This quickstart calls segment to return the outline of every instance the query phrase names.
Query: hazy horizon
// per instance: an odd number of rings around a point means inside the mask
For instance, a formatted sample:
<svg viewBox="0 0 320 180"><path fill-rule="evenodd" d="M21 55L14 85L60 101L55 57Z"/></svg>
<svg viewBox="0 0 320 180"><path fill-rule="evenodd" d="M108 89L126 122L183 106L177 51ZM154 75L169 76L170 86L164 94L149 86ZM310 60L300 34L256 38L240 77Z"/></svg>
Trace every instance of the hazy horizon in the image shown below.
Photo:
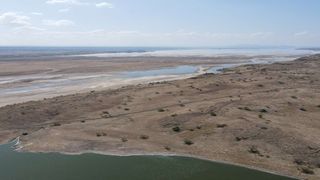
<svg viewBox="0 0 320 180"><path fill-rule="evenodd" d="M90 47L220 47L249 46L284 46L307 47L320 47L320 26L317 22L320 15L320 2L316 0L305 1L301 0L238 1L207 0L199 1L192 0L178 1L163 0L159 1L150 1L144 0L136 1L114 0L13 0L0 3L0 46L19 46Z"/></svg>

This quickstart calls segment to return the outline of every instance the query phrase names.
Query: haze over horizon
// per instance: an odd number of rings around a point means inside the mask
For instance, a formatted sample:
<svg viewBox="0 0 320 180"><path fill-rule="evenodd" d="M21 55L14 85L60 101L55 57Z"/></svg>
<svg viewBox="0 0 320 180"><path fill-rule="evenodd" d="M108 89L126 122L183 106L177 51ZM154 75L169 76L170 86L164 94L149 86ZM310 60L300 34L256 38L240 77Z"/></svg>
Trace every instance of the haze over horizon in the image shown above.
<svg viewBox="0 0 320 180"><path fill-rule="evenodd" d="M189 46L198 47L251 45L268 46L320 46L320 26L317 22L320 16L320 1L316 0L305 1L301 0L271 0L267 1L209 0L198 1L192 0L183 0L171 1L167 0L155 1L142 0L138 1L112 0L13 0L0 3L0 46L172 46Z"/></svg>

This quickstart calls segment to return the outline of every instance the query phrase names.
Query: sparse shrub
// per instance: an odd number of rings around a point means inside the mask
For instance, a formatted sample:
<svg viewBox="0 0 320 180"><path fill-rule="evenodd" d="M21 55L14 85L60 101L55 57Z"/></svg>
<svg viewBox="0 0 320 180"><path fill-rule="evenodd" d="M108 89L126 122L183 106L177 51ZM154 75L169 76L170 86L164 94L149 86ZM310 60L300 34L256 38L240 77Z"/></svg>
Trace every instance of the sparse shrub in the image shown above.
<svg viewBox="0 0 320 180"><path fill-rule="evenodd" d="M131 110L128 108L123 109L126 111L127 111Z"/></svg>
<svg viewBox="0 0 320 180"><path fill-rule="evenodd" d="M25 132L21 134L24 136L27 136L28 134L29 133Z"/></svg>
<svg viewBox="0 0 320 180"><path fill-rule="evenodd" d="M122 143L123 142L127 142L129 140L126 138L121 138Z"/></svg>
<svg viewBox="0 0 320 180"><path fill-rule="evenodd" d="M217 124L217 128L223 128L227 126L226 124Z"/></svg>
<svg viewBox="0 0 320 180"><path fill-rule="evenodd" d="M261 109L260 112L262 113L266 113L269 112L265 109Z"/></svg>
<svg viewBox="0 0 320 180"><path fill-rule="evenodd" d="M171 117L176 117L178 115L176 114L172 114Z"/></svg>
<svg viewBox="0 0 320 180"><path fill-rule="evenodd" d="M175 132L180 132L181 130L181 128L177 126L175 127L174 127L171 129Z"/></svg>
<svg viewBox="0 0 320 180"><path fill-rule="evenodd" d="M253 111L248 107L239 107L238 109L242 110L251 111Z"/></svg>
<svg viewBox="0 0 320 180"><path fill-rule="evenodd" d="M210 112L210 115L212 116L216 116L218 115L214 112Z"/></svg>
<svg viewBox="0 0 320 180"><path fill-rule="evenodd" d="M99 137L103 136L107 136L107 134L105 133L96 133L96 136Z"/></svg>
<svg viewBox="0 0 320 180"><path fill-rule="evenodd" d="M237 136L235 139L237 140L235 141L247 140L249 138L245 137L241 137Z"/></svg>
<svg viewBox="0 0 320 180"><path fill-rule="evenodd" d="M111 117L111 114L107 111L103 111L101 117L103 118L107 118Z"/></svg>
<svg viewBox="0 0 320 180"><path fill-rule="evenodd" d="M302 108L299 109L302 111L308 111L306 109L302 107Z"/></svg>
<svg viewBox="0 0 320 180"><path fill-rule="evenodd" d="M303 165L305 163L300 159L296 159L295 158L294 163L298 165Z"/></svg>
<svg viewBox="0 0 320 180"><path fill-rule="evenodd" d="M249 152L255 154L260 154L260 152L256 146L252 146L249 148Z"/></svg>
<svg viewBox="0 0 320 180"><path fill-rule="evenodd" d="M194 141L188 140L190 139L185 139L184 142L184 144L189 145L195 144L192 142Z"/></svg>
<svg viewBox="0 0 320 180"><path fill-rule="evenodd" d="M141 139L145 139L143 140L149 139L149 136L145 135L141 135L140 138Z"/></svg>
<svg viewBox="0 0 320 180"><path fill-rule="evenodd" d="M157 112L165 112L165 109L161 108L157 110L159 111Z"/></svg>
<svg viewBox="0 0 320 180"><path fill-rule="evenodd" d="M302 167L301 168L301 172L305 174L314 174L314 171L309 167L304 166Z"/></svg>
<svg viewBox="0 0 320 180"><path fill-rule="evenodd" d="M164 148L168 151L170 151L172 149L168 146L164 146Z"/></svg>
<svg viewBox="0 0 320 180"><path fill-rule="evenodd" d="M261 118L262 120L263 116L262 114L261 114L259 114L259 118Z"/></svg>
<svg viewBox="0 0 320 180"><path fill-rule="evenodd" d="M61 126L61 124L59 123L54 123L53 126Z"/></svg>

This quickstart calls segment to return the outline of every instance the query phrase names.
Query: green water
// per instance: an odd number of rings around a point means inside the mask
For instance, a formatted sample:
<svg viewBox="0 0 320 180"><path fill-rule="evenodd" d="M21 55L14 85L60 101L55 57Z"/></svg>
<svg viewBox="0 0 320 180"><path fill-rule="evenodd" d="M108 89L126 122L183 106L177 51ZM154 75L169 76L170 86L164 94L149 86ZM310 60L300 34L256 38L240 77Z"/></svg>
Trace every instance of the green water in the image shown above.
<svg viewBox="0 0 320 180"><path fill-rule="evenodd" d="M192 180L232 180L236 179L243 180L288 180L292 178L283 177L263 172L240 167L211 162L192 158L182 157L150 156L132 156L128 157L110 156L94 154L70 155L64 155L57 153L20 153L13 151L12 144L0 145L0 180Z"/></svg>

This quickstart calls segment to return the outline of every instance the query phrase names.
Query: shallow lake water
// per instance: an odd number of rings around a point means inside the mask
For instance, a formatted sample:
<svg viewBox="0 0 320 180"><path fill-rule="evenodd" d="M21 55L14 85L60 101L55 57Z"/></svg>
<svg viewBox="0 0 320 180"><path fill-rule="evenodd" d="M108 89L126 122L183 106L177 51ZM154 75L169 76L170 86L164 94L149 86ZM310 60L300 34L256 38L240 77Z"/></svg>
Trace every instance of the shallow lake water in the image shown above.
<svg viewBox="0 0 320 180"><path fill-rule="evenodd" d="M177 75L192 74L197 72L198 68L199 67L194 66L184 65L181 66L171 67L166 68L162 68L151 70L131 71L121 73L121 76L123 76L126 78L131 78L148 77L152 76L171 75Z"/></svg>
<svg viewBox="0 0 320 180"><path fill-rule="evenodd" d="M276 175L264 172L241 167L192 158L186 157L170 156L114 156L93 154L71 155L67 155L56 153L23 153L14 151L12 144L0 145L0 179L3 180L235 180L233 179L246 180L252 179L261 180L291 180L291 178Z"/></svg>

